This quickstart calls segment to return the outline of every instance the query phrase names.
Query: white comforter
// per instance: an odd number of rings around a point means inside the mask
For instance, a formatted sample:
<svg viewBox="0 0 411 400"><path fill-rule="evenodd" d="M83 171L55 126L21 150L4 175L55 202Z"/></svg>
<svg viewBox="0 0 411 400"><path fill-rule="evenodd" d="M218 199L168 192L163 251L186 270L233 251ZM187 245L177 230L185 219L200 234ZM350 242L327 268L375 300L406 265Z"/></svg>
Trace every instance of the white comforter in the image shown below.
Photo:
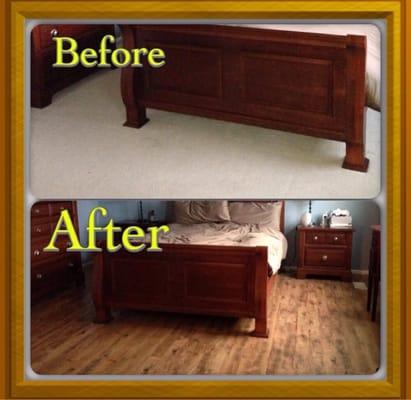
<svg viewBox="0 0 411 400"><path fill-rule="evenodd" d="M275 29L293 31L343 35L351 34L356 35L363 35L367 37L366 79L367 101L367 105L378 110L380 109L380 96L381 74L381 35L379 30L375 25L369 24L251 24L230 24L234 26L240 26L264 29Z"/></svg>
<svg viewBox="0 0 411 400"><path fill-rule="evenodd" d="M287 241L284 235L280 232L263 226L247 224L240 225L235 223L228 222L226 223L207 223L187 225L179 224L169 224L170 232L159 235L159 243L166 243L197 244L215 245L236 246L266 246L268 249L268 263L272 273L276 273L279 269L281 264L281 260L285 258L287 250Z"/></svg>

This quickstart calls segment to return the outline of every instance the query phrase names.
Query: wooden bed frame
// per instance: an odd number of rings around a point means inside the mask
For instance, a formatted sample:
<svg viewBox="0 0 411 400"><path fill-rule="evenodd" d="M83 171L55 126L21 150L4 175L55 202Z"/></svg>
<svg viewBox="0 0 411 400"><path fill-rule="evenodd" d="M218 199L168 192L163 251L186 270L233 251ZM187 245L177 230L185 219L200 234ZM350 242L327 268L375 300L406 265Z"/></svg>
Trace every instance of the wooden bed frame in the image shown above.
<svg viewBox="0 0 411 400"><path fill-rule="evenodd" d="M345 142L346 150L343 168L366 172L369 162L365 155L365 83L366 37L357 35L345 36L214 25L122 25L124 48L158 47L164 50L166 55L166 65L156 69L146 65L142 68L122 68L121 91L127 114L126 126L141 128L147 121L146 108L153 108L260 126Z"/></svg>
<svg viewBox="0 0 411 400"><path fill-rule="evenodd" d="M259 337L268 337L268 307L275 275L269 276L267 247L263 246L252 247L201 245L162 244L163 251L158 253L143 252L134 254L124 251L113 253L104 251L95 255L92 280L92 295L96 311L95 322L102 323L110 322L111 317L111 308L121 308L214 315L255 318L255 328L251 335ZM284 232L284 201L283 203L281 221L281 231Z"/></svg>

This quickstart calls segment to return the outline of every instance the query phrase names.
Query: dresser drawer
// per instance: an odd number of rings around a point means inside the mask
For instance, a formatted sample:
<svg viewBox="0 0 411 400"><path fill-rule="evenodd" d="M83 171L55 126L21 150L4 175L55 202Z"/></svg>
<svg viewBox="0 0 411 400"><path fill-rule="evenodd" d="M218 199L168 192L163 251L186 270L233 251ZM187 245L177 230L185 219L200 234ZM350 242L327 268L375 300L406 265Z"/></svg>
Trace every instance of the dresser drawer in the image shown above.
<svg viewBox="0 0 411 400"><path fill-rule="evenodd" d="M60 217L60 213L55 215L44 217L36 217L32 216L31 225L31 239L36 240L42 238L45 240L44 237L49 241L56 227ZM70 209L70 215L74 224L76 224L76 217ZM64 223L60 226L65 227Z"/></svg>
<svg viewBox="0 0 411 400"><path fill-rule="evenodd" d="M332 267L345 267L346 261L346 253L345 249L341 249L331 248L323 247L325 248L305 248L305 265L319 267L317 266Z"/></svg>
<svg viewBox="0 0 411 400"><path fill-rule="evenodd" d="M325 233L323 232L306 232L305 235L305 240L307 244L321 244L325 243Z"/></svg>
<svg viewBox="0 0 411 400"><path fill-rule="evenodd" d="M49 236L33 237L32 236L31 244L32 248L35 248L42 249L47 246L49 242L51 239L51 235L47 235ZM64 249L72 245L71 244L71 243L67 236L68 235L59 235L56 240L55 246L59 248Z"/></svg>
<svg viewBox="0 0 411 400"><path fill-rule="evenodd" d="M58 24L54 25L40 25L38 28L40 32L40 45L43 49L54 45L53 37L57 36L62 37L71 37L76 39L80 36L88 33L93 32L101 27L98 25L61 25Z"/></svg>
<svg viewBox="0 0 411 400"><path fill-rule="evenodd" d="M49 216L49 204L47 203L37 203L33 205L31 209L31 213L32 217L38 217Z"/></svg>
<svg viewBox="0 0 411 400"><path fill-rule="evenodd" d="M32 248L31 257L31 262L32 266L35 266L41 264L48 263L52 264L53 263L59 262L63 260L68 260L68 256L67 252L63 251L55 252L45 252L38 248L33 247L35 248Z"/></svg>
<svg viewBox="0 0 411 400"><path fill-rule="evenodd" d="M31 234L32 239L37 238L39 238L43 236L47 236L47 238L51 238L52 227L50 223L48 222L38 222L38 223L34 220L31 225Z"/></svg>
<svg viewBox="0 0 411 400"><path fill-rule="evenodd" d="M42 250L48 244L50 240L50 236L47 236L32 240L31 247L31 261L32 265L35 265L47 262L53 262L62 259L68 259L69 255L65 249L70 246L70 242L65 238L61 238L57 239L56 243L56 247L60 249L58 252L46 252Z"/></svg>
<svg viewBox="0 0 411 400"><path fill-rule="evenodd" d="M340 233L341 232L335 233L330 232L325 234L325 243L329 244L338 245L345 245L347 242L346 238L346 234L344 232Z"/></svg>
<svg viewBox="0 0 411 400"><path fill-rule="evenodd" d="M70 202L57 202L55 203L50 203L50 215L60 215L61 211L66 210L68 210L71 214L72 210L72 203Z"/></svg>
<svg viewBox="0 0 411 400"><path fill-rule="evenodd" d="M75 203L71 201L58 201L52 202L40 201L32 206L31 213L31 245L30 249L32 294L32 302L47 294L60 289L73 283L83 281L83 274L81 262L81 254L77 252L67 252L67 249L71 244L67 235L58 235L56 242L57 252L46 252L42 250L47 246L51 239L62 210L69 210L77 235L78 233L77 229L78 223Z"/></svg>
<svg viewBox="0 0 411 400"><path fill-rule="evenodd" d="M32 267L31 274L31 290L32 298L36 298L68 285L73 282L73 272L64 259L60 261L50 264L46 264L36 267Z"/></svg>

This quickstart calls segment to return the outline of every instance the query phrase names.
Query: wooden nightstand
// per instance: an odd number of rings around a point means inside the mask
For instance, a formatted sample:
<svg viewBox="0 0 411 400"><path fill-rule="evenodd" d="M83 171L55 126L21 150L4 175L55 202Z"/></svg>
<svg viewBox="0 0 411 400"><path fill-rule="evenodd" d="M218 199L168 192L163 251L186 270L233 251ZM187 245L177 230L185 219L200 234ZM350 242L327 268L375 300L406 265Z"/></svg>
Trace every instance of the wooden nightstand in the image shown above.
<svg viewBox="0 0 411 400"><path fill-rule="evenodd" d="M352 238L354 230L351 228L331 228L309 227L297 226L298 242L298 255L297 278L302 279L309 275L337 276L346 281L352 281L351 270Z"/></svg>

